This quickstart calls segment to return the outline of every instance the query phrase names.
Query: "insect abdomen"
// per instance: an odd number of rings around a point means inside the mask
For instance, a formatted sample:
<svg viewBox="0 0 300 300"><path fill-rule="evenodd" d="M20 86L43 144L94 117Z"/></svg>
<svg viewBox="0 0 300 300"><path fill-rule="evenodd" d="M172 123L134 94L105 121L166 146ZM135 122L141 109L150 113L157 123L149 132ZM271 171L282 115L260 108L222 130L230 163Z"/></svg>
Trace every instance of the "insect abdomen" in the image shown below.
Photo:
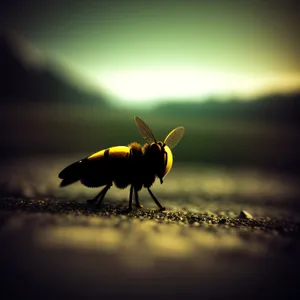
<svg viewBox="0 0 300 300"><path fill-rule="evenodd" d="M116 146L114 147L108 148L97 152L87 157L87 163L83 175L81 179L81 183L88 187L98 187L109 184L115 182L116 186L120 188L125 188L129 185L127 173L129 161L130 152L130 148L125 146Z"/></svg>
<svg viewBox="0 0 300 300"><path fill-rule="evenodd" d="M79 180L80 180L81 177L83 173L84 167L84 160L80 160L68 166L63 170L59 173L59 178L63 179L61 183L60 182L60 187L63 187L71 184Z"/></svg>

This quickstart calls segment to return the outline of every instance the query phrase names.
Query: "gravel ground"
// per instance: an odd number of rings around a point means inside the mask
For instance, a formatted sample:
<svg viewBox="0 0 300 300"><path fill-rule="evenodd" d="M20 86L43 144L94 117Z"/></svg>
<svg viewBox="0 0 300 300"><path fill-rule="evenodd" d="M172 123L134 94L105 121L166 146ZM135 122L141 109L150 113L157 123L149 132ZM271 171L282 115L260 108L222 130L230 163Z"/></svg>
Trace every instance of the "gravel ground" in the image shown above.
<svg viewBox="0 0 300 300"><path fill-rule="evenodd" d="M79 185L65 189L59 189L57 175L68 159L57 159L17 161L3 165L2 170L6 176L0 180L0 262L1 290L7 292L3 299L18 299L22 297L34 299L63 299L83 297L87 299L124 297L149 299L199 297L203 299L238 297L249 299L283 298L298 299L300 239L300 214L298 178L292 178L287 175L245 170L204 167L199 168L182 165L175 167L162 186L156 183L152 190L167 210L159 213L145 192L141 192L141 201L146 207L124 215L123 209L127 207L128 190L124 191L112 188L101 208L86 205L85 200L97 192L92 189L87 189ZM252 215L240 213L243 209Z"/></svg>

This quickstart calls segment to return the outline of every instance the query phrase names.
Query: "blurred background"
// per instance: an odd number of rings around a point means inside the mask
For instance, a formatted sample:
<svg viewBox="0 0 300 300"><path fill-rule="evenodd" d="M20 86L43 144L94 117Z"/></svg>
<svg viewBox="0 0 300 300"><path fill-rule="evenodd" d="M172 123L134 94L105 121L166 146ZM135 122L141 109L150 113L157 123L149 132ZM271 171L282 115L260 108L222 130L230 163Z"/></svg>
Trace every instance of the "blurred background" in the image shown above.
<svg viewBox="0 0 300 300"><path fill-rule="evenodd" d="M136 114L149 125L158 139L163 139L175 126L185 126L186 134L174 153L176 161L232 166L238 165L297 172L299 168L298 144L300 85L300 43L296 28L300 26L299 11L294 1L169 1L44 1L42 6L38 1L28 0L25 5L20 1L7 1L0 13L1 28L0 45L1 80L0 99L1 157L46 154L81 154L85 156L106 147L127 144L134 141L143 143L133 118Z"/></svg>
<svg viewBox="0 0 300 300"><path fill-rule="evenodd" d="M72 0L1 0L0 16L0 261L1 293L7 289L11 298L19 299L25 295L32 299L91 298L110 296L150 299L172 295L172 299L200 294L202 300L220 298L267 299L280 294L298 300L299 256L299 175L300 37L300 4L293 0L206 0L88 0L82 1ZM174 168L163 185L156 183L153 187L154 194L167 209L165 213L154 212L158 209L145 188L140 193L140 199L146 210L133 210L132 214L117 216L110 212L128 205L128 189L121 190L114 187L109 191L100 210L86 206L86 200L96 196L98 189L89 189L78 183L64 189L59 188L58 174L64 167L101 149L143 141L134 121L134 116L139 116L149 125L158 140L163 140L174 127L184 126L186 130L183 139L174 150ZM250 219L239 219L242 209L251 214ZM187 223L187 216L195 221Z"/></svg>

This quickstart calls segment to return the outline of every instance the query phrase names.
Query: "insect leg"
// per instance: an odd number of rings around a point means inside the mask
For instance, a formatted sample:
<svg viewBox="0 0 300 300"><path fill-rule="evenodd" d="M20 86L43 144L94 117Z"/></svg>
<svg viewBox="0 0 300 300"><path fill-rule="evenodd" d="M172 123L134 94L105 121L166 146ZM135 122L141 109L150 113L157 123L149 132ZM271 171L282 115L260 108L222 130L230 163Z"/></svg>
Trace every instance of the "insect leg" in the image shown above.
<svg viewBox="0 0 300 300"><path fill-rule="evenodd" d="M160 209L162 211L166 210L164 209L166 208L162 206L152 192L149 187L147 188L149 193L156 204Z"/></svg>
<svg viewBox="0 0 300 300"><path fill-rule="evenodd" d="M130 187L129 203L129 207L126 209L121 211L121 213L126 213L124 214L131 212L132 208L132 202L133 194L133 190L134 188L132 184Z"/></svg>
<svg viewBox="0 0 300 300"><path fill-rule="evenodd" d="M87 203L92 203L93 205L96 201L97 202L98 199L102 194L105 188L105 187L92 199L87 200Z"/></svg>
<svg viewBox="0 0 300 300"><path fill-rule="evenodd" d="M130 211L132 210L132 205L133 191L134 188L132 184L130 188L129 204L128 211Z"/></svg>
<svg viewBox="0 0 300 300"><path fill-rule="evenodd" d="M123 210L122 209L122 213L127 213L131 212L132 208L132 204L133 192L133 186L132 184L130 188L129 203L129 207L127 209Z"/></svg>
<svg viewBox="0 0 300 300"><path fill-rule="evenodd" d="M142 206L139 201L138 192L136 188L134 186L135 197L136 207L139 208L143 208L143 204Z"/></svg>
<svg viewBox="0 0 300 300"><path fill-rule="evenodd" d="M103 189L101 194L98 198L97 204L98 208L101 204L107 192L112 185L113 184L110 184L108 185Z"/></svg>
<svg viewBox="0 0 300 300"><path fill-rule="evenodd" d="M95 196L96 197L90 200L87 200L88 203L94 203L92 204L96 203L99 206L103 200L107 192L112 185L111 183L107 185Z"/></svg>

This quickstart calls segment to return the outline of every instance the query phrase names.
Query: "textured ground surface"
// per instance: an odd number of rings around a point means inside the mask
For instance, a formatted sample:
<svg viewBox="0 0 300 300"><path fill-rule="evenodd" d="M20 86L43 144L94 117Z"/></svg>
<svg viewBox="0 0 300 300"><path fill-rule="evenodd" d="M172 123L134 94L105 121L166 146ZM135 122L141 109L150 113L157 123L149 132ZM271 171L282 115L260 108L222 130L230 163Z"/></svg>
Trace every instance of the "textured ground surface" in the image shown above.
<svg viewBox="0 0 300 300"><path fill-rule="evenodd" d="M9 298L23 297L45 299L80 297L88 299L111 296L154 298L195 297L225 299L231 297L253 298L280 297L297 298L300 258L300 212L298 178L286 175L243 169L232 169L176 165L162 185L156 182L152 190L167 210L159 213L146 191L141 192L140 199L145 208L124 215L122 211L127 205L128 190L111 189L101 209L86 205L85 200L92 197L98 191L78 185L59 190L57 173L74 158L47 158L8 160L2 166L0 209L0 267L1 283ZM253 215L251 220L239 215L243 209Z"/></svg>

